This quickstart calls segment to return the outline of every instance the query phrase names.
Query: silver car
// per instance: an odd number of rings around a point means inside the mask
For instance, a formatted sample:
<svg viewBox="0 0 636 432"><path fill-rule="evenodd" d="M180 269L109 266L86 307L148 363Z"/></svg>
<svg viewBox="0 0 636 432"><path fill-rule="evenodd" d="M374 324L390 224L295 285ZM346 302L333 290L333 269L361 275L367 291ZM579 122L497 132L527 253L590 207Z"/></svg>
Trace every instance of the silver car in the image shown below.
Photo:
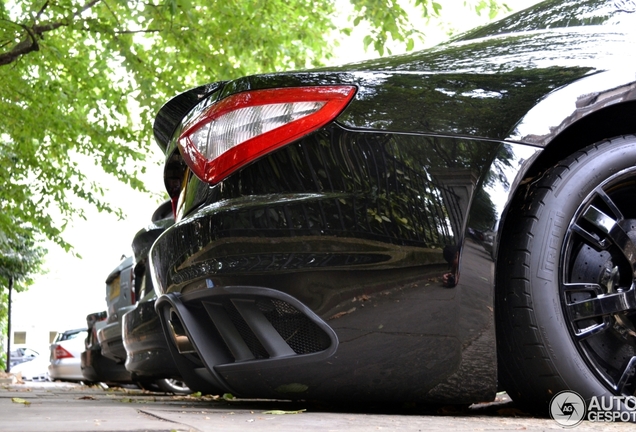
<svg viewBox="0 0 636 432"><path fill-rule="evenodd" d="M81 354L84 349L85 340L87 336L87 328L79 328L58 333L54 341L50 346L50 356L49 375L51 380L83 381L85 379L82 373L81 366Z"/></svg>

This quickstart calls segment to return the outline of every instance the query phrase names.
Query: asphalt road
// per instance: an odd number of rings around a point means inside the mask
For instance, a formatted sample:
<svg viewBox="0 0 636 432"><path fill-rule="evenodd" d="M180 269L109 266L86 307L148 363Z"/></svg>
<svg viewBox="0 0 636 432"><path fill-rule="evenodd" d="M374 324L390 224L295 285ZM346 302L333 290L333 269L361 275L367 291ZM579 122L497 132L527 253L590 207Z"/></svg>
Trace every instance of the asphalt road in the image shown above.
<svg viewBox="0 0 636 432"><path fill-rule="evenodd" d="M333 406L281 401L236 400L208 397L181 397L132 389L91 387L68 383L46 383L0 384L0 431L23 432L57 432L92 431L106 432L143 431L177 431L182 432L221 431L343 431L352 432L363 431L508 430L564 430L550 418L535 418L520 412L503 393L496 402L465 407L393 407L388 404L362 407ZM601 425L585 422L573 429L577 431L633 431L633 425L613 423Z"/></svg>

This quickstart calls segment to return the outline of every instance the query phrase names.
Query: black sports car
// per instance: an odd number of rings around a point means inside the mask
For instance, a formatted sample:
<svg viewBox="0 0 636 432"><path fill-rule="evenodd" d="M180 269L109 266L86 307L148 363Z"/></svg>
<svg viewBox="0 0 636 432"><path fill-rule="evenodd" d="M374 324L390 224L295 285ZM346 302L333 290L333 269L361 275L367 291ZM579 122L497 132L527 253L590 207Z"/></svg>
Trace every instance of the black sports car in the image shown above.
<svg viewBox="0 0 636 432"><path fill-rule="evenodd" d="M178 221L158 238L151 251L151 264L158 296L156 305L182 375L198 377L213 390L249 397L414 401L467 403L492 399L498 387L506 390L517 402L542 410L558 391L571 388L586 399L601 395L633 395L636 389L636 116L636 68L630 58L636 50L636 3L627 1L558 1L545 2L425 51L331 68L254 76L197 87L172 99L158 113L154 127L156 140L166 153L165 182Z"/></svg>

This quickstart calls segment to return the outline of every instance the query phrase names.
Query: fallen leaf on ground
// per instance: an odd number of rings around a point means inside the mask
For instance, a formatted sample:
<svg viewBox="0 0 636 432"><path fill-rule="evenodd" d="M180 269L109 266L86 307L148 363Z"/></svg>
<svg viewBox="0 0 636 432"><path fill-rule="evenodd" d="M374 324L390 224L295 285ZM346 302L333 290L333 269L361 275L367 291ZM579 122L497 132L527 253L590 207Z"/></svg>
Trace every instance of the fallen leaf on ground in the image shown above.
<svg viewBox="0 0 636 432"><path fill-rule="evenodd" d="M276 415L295 414L299 414L306 411L306 409L300 409L302 410L290 411L278 410L274 410L263 412L263 414Z"/></svg>
<svg viewBox="0 0 636 432"><path fill-rule="evenodd" d="M30 405L32 403L24 399L16 397L14 397L10 400L15 403L23 404L26 406Z"/></svg>
<svg viewBox="0 0 636 432"><path fill-rule="evenodd" d="M221 398L220 397L219 395L203 395L191 394L193 395L177 396L171 396L172 401L173 400L184 401L190 400L190 401L194 400L201 401L215 401Z"/></svg>
<svg viewBox="0 0 636 432"><path fill-rule="evenodd" d="M356 309L355 307L345 311L344 311L337 313L327 319L330 320L337 319L343 316L351 313L355 311Z"/></svg>

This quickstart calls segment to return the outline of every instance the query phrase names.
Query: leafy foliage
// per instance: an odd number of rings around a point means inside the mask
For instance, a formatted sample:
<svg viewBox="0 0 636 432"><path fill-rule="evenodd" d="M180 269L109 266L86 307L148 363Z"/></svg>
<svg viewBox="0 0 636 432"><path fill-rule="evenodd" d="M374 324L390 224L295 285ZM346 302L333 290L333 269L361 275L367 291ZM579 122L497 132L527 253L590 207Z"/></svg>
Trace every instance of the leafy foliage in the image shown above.
<svg viewBox="0 0 636 432"><path fill-rule="evenodd" d="M16 289L20 291L27 285L31 284L30 274L39 269L45 250L37 246L28 233L21 229L19 232L15 233L13 238L9 238L0 233L0 287L8 285L10 278L16 283Z"/></svg>
<svg viewBox="0 0 636 432"><path fill-rule="evenodd" d="M138 176L145 171L143 161L150 147L152 117L163 102L177 91L201 83L250 73L302 67L318 63L328 52L321 35L332 28L327 16L333 9L329 3L298 0L200 2L188 1L135 2L116 0L79 2L75 0L47 1L30 0L0 5L0 78L3 83L0 107L5 119L0 127L0 163L7 168L0 175L4 187L1 204L0 229L7 234L14 230L16 221L27 223L68 250L70 246L60 236L67 222L76 216L83 217L82 200L105 211L117 211L104 201L102 185L91 183L89 174L95 165L135 188L144 190Z"/></svg>
<svg viewBox="0 0 636 432"><path fill-rule="evenodd" d="M441 1L429 0L414 0L405 3L393 0L350 0L354 8L353 25L356 26L365 21L369 24L369 31L363 40L365 49L372 45L374 51L382 55L386 53L391 54L391 50L386 46L391 40L405 43L407 51L412 51L416 42L425 40L425 34L412 20L413 9L419 12L426 22L440 17L443 8ZM509 12L510 8L504 3L500 3L495 0L464 0L464 7L471 9L478 15L487 14L491 20L501 12Z"/></svg>

